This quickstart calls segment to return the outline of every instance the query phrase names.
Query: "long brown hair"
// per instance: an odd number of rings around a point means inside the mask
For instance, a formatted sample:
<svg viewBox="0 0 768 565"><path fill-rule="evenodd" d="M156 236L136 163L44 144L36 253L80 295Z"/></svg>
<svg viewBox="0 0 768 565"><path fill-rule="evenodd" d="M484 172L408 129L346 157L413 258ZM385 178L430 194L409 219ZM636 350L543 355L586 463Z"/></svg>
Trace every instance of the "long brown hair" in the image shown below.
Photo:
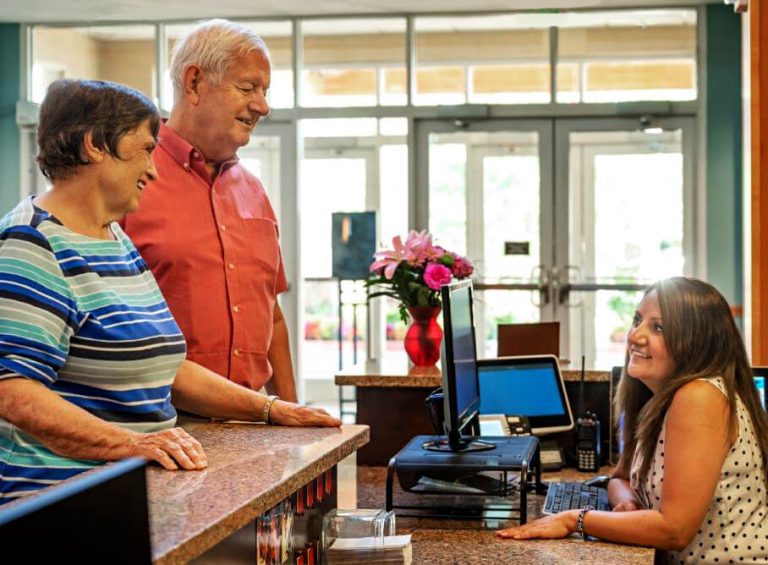
<svg viewBox="0 0 768 565"><path fill-rule="evenodd" d="M725 386L729 408L729 430L731 437L738 428L736 397L740 398L750 415L756 440L762 455L766 487L768 487L768 416L761 405L744 345L726 300L714 287L700 280L683 277L675 277L656 282L646 291L645 296L655 291L658 299L662 318L664 340L675 365L673 373L654 395L642 382L627 375L628 353L616 398L615 414L624 416L623 430L624 450L619 460L617 476L628 477L633 456L638 445L642 459L640 477L647 476L665 416L677 390L689 382L702 378L721 377Z"/></svg>

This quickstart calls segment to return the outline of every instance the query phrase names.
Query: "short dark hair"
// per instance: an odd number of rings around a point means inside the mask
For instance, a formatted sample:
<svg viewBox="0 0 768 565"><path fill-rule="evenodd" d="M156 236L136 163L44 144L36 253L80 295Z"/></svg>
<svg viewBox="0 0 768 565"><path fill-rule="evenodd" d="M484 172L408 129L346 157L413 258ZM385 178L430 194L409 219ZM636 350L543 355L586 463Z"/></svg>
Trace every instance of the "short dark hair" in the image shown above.
<svg viewBox="0 0 768 565"><path fill-rule="evenodd" d="M38 130L38 149L37 162L43 174L52 181L69 177L76 167L90 164L83 152L83 142L87 132L92 132L93 145L117 158L117 144L123 136L139 127L144 121L148 120L152 134L157 139L160 123L160 117L157 108L145 95L130 87L113 82L72 79L60 79L50 85L41 106Z"/></svg>

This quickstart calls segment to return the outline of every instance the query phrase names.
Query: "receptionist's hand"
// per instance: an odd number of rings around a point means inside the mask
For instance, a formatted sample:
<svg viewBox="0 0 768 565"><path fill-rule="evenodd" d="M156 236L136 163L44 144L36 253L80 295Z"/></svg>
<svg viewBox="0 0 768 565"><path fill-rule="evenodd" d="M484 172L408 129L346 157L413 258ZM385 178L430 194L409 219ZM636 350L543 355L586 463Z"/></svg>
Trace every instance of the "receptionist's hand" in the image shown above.
<svg viewBox="0 0 768 565"><path fill-rule="evenodd" d="M502 538L522 540L539 538L544 539L554 539L566 537L577 530L576 526L579 510L569 510L535 520L524 525L518 526L497 531L496 535Z"/></svg>
<svg viewBox="0 0 768 565"><path fill-rule="evenodd" d="M274 424L287 426L304 427L337 427L341 425L341 421L329 414L323 409L304 406L281 400L276 400L273 404L270 410L270 419Z"/></svg>

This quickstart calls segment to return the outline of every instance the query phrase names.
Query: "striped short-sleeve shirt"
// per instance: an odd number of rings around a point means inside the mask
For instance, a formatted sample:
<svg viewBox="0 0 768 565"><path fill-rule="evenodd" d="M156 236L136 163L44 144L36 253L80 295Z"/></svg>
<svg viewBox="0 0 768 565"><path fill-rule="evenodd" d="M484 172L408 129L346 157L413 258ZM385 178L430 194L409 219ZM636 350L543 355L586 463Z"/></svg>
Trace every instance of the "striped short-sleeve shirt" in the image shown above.
<svg viewBox="0 0 768 565"><path fill-rule="evenodd" d="M27 378L37 381L73 404L108 422L138 432L151 432L173 427L177 416L170 400L171 383L186 353L185 341L152 275L134 245L115 222L111 226L115 240L99 240L72 232L47 212L35 207L28 197L0 221L0 379ZM102 462L68 459L55 454L26 432L0 418L0 504L68 478Z"/></svg>

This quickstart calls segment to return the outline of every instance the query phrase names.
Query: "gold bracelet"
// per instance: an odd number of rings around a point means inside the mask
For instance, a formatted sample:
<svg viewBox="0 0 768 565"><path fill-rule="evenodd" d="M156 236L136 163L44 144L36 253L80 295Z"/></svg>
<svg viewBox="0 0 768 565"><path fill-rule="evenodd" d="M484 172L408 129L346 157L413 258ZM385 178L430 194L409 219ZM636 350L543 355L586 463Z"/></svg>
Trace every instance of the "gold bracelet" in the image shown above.
<svg viewBox="0 0 768 565"><path fill-rule="evenodd" d="M270 419L270 413L272 405L275 400L279 400L279 397L275 395L271 395L267 397L267 398L264 404L262 414L262 419L265 423L270 424L272 423Z"/></svg>

